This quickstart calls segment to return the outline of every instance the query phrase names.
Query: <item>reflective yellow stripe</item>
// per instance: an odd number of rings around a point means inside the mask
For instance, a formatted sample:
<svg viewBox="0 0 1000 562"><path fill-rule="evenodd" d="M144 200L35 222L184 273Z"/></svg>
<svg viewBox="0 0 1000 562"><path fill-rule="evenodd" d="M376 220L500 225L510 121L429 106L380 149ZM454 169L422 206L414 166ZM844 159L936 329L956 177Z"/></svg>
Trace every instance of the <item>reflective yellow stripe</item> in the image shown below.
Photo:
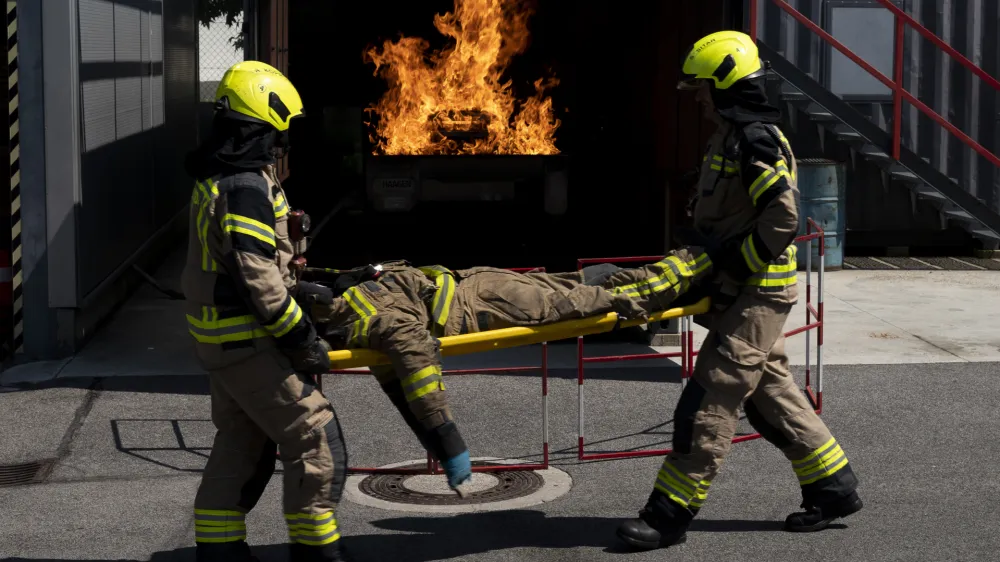
<svg viewBox="0 0 1000 562"><path fill-rule="evenodd" d="M285 514L286 523L288 527L291 540L297 543L314 546L326 545L336 541L341 537L332 511L321 514L296 513L290 514Z"/></svg>
<svg viewBox="0 0 1000 562"><path fill-rule="evenodd" d="M289 298L289 303L285 310L278 320L271 324L265 327L274 337L281 337L285 335L290 331L301 321L303 314L301 309L294 299Z"/></svg>
<svg viewBox="0 0 1000 562"><path fill-rule="evenodd" d="M691 274L695 276L704 272L712 266L711 260L707 254L703 253L692 261L686 262L691 269Z"/></svg>
<svg viewBox="0 0 1000 562"><path fill-rule="evenodd" d="M376 309L360 291L358 287L357 286L347 289L343 294L343 296L351 307L358 315L360 319L352 323L351 334L349 340L349 344L353 346L364 347L368 346L368 334L370 326L371 318L376 315Z"/></svg>
<svg viewBox="0 0 1000 562"><path fill-rule="evenodd" d="M797 469L806 466L819 456L823 455L832 449L836 444L836 439L832 437L830 439L814 451L805 457L791 462L794 469Z"/></svg>
<svg viewBox="0 0 1000 562"><path fill-rule="evenodd" d="M751 198L755 206L761 195L773 186L779 179L783 177L791 179L785 160L781 160L776 163L774 170L766 170L759 175L750 186L748 193Z"/></svg>
<svg viewBox="0 0 1000 562"><path fill-rule="evenodd" d="M663 271L660 275L643 280L639 282L614 288L613 293L618 294L624 293L631 298L637 298L642 296L651 295L664 290L678 285L680 281L678 276L680 273L675 263L670 260L666 259L654 264L654 267L659 267Z"/></svg>
<svg viewBox="0 0 1000 562"><path fill-rule="evenodd" d="M216 517L237 517L241 519L245 517L243 512L232 510L218 510L196 509L194 511L195 515L204 515Z"/></svg>
<svg viewBox="0 0 1000 562"><path fill-rule="evenodd" d="M794 469L796 475L800 478L806 477L815 472L821 468L838 462L841 457L845 456L843 451L839 444L836 444L822 455L813 459L812 463Z"/></svg>
<svg viewBox="0 0 1000 562"><path fill-rule="evenodd" d="M288 214L289 208L286 201L280 193L273 203L274 208L275 218L280 218Z"/></svg>
<svg viewBox="0 0 1000 562"><path fill-rule="evenodd" d="M213 201L209 191L202 182L196 182L196 187L193 191L192 200L198 211L196 217L195 227L201 248L202 255L201 266L202 270L208 272L215 272L218 268L218 264L211 256L208 245L209 207ZM214 188L212 192L218 192Z"/></svg>
<svg viewBox="0 0 1000 562"><path fill-rule="evenodd" d="M636 298L655 294L679 286L682 291L686 291L690 284L690 279L702 273L713 265L707 254L701 254L694 259L686 262L675 256L670 256L650 266L662 268L663 273L636 283L616 287L611 291L615 294L624 294L632 298Z"/></svg>
<svg viewBox="0 0 1000 562"><path fill-rule="evenodd" d="M210 212L209 207L213 202L213 195L218 196L218 187L211 179L207 179L203 182L197 182L192 197L192 203L197 209L195 226L202 252L202 258L201 267L204 272L218 272L218 264L211 256L208 243L208 233L210 221Z"/></svg>
<svg viewBox="0 0 1000 562"><path fill-rule="evenodd" d="M211 510L195 509L195 542L200 543L219 543L234 542L245 540L246 534L245 515L239 511L221 510Z"/></svg>
<svg viewBox="0 0 1000 562"><path fill-rule="evenodd" d="M699 484L672 465L669 460L665 459L658 473L654 488L667 495L673 500L683 506L688 507L692 501L696 494Z"/></svg>
<svg viewBox="0 0 1000 562"><path fill-rule="evenodd" d="M741 253L743 256L746 263L752 272L758 272L766 265L759 256L752 239L752 235L745 239L741 246Z"/></svg>
<svg viewBox="0 0 1000 562"><path fill-rule="evenodd" d="M738 168L733 161L725 159L723 156L717 154L713 156L713 163L709 165L712 170L721 171L725 170L728 173L734 173L738 172ZM703 160L703 161L707 161L707 154Z"/></svg>
<svg viewBox="0 0 1000 562"><path fill-rule="evenodd" d="M802 487L833 475L849 463L845 453L832 437L830 440L809 455L792 463L793 468Z"/></svg>
<svg viewBox="0 0 1000 562"><path fill-rule="evenodd" d="M244 216L228 213L222 218L223 232L228 233L234 232L253 237L271 246L275 246L275 234L273 229L269 226L256 220Z"/></svg>
<svg viewBox="0 0 1000 562"><path fill-rule="evenodd" d="M419 268L425 275L434 280L437 287L432 303L432 319L437 328L438 335L442 334L450 313L450 306L454 297L455 287L455 282L454 277L451 271L441 266L428 266Z"/></svg>
<svg viewBox="0 0 1000 562"><path fill-rule="evenodd" d="M779 287L793 285L797 283L797 248L794 244L785 249L781 257L787 257L787 263L783 264L770 263L763 270L752 275L746 282L747 285L762 287Z"/></svg>
<svg viewBox="0 0 1000 562"><path fill-rule="evenodd" d="M414 401L429 393L444 389L440 366L435 365L431 365L422 369L403 378L401 382L407 401Z"/></svg>
<svg viewBox="0 0 1000 562"><path fill-rule="evenodd" d="M253 316L246 315L218 320L218 309L214 307L203 307L201 320L191 315L186 315L189 326L189 332L198 342L208 344L220 344L228 342L250 340L255 338L266 337L270 335L265 329L259 326Z"/></svg>
<svg viewBox="0 0 1000 562"><path fill-rule="evenodd" d="M689 507L696 509L701 508L707 499L707 493L711 483L703 479L699 484L696 490L693 498L689 503Z"/></svg>
<svg viewBox="0 0 1000 562"><path fill-rule="evenodd" d="M777 134L785 149L789 154L793 154L791 147L789 142L781 130L777 127L773 127L773 129ZM791 171L790 178L795 182L795 173Z"/></svg>

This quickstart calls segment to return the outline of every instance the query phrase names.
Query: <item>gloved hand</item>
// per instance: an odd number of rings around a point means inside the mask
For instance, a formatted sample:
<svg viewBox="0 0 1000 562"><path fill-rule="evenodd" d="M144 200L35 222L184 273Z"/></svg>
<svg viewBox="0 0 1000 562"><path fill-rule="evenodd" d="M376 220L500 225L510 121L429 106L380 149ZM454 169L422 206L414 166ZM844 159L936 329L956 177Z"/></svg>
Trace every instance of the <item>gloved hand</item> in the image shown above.
<svg viewBox="0 0 1000 562"><path fill-rule="evenodd" d="M643 318L642 319L648 318L648 314L638 303L628 296L624 294L615 295L612 305L614 312L618 315L619 319L630 320Z"/></svg>
<svg viewBox="0 0 1000 562"><path fill-rule="evenodd" d="M307 374L316 375L327 373L331 367L330 359L328 353L333 350L326 341L317 336L312 339L309 344L303 347L295 349L285 350L286 355L290 358L293 368L298 372Z"/></svg>
<svg viewBox="0 0 1000 562"><path fill-rule="evenodd" d="M443 462L442 465L446 473L449 487L455 490L460 497L465 497L469 494L467 487L471 484L472 470L470 456L467 450Z"/></svg>
<svg viewBox="0 0 1000 562"><path fill-rule="evenodd" d="M327 305L332 304L333 298L333 291L329 288L318 284L305 281L299 281L297 285L297 299L303 304L310 305L318 303Z"/></svg>

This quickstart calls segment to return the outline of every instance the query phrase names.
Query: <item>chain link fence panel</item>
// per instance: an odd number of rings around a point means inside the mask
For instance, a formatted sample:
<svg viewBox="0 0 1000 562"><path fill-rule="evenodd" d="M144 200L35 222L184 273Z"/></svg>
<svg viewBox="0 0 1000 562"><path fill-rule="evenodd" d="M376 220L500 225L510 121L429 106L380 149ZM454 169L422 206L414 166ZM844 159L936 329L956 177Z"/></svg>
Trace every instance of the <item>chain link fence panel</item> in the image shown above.
<svg viewBox="0 0 1000 562"><path fill-rule="evenodd" d="M214 96L219 82L227 69L237 63L245 60L245 56L241 38L243 21L242 12L232 25L226 25L226 17L219 17L211 21L207 28L204 24L199 26L199 36L200 102L214 102Z"/></svg>

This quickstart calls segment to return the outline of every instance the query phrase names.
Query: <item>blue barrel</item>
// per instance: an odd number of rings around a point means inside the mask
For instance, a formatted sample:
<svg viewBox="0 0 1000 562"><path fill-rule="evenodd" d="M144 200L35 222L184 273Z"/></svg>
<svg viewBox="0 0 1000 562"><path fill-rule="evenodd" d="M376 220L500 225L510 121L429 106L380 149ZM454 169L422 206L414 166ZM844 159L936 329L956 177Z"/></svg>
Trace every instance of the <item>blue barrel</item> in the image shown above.
<svg viewBox="0 0 1000 562"><path fill-rule="evenodd" d="M811 218L825 231L825 268L829 270L841 269L843 262L843 245L846 228L845 206L846 184L846 168L844 164L824 159L798 159L797 185L800 195L800 217L799 236L807 233L807 218ZM819 241L798 242L798 263L800 271L805 269L807 248L811 243L813 268L814 272L819 266Z"/></svg>

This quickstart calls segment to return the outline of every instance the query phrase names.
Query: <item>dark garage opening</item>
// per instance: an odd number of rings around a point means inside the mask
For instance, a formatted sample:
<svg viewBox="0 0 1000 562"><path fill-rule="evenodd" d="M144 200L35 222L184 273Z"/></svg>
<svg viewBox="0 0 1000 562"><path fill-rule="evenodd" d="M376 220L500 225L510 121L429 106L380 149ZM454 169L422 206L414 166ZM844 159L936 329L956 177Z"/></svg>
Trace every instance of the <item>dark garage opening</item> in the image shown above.
<svg viewBox="0 0 1000 562"><path fill-rule="evenodd" d="M288 73L302 94L308 115L293 125L287 189L293 204L312 214L315 223L345 198L355 196L316 237L308 255L310 265L346 267L389 259L406 259L419 264L437 263L454 268L488 264L500 267L547 267L550 271L574 269L577 257L661 254L670 244L666 227L683 221L687 192L676 186L678 177L698 164L711 125L704 121L692 97L679 95L675 88L681 52L701 35L732 25L727 0L662 2L639 6L595 1L563 2L540 0L526 3L535 11L529 20L530 44L524 53L515 57L507 73L520 100L530 94L535 79L553 75L561 82L551 92L560 124L555 140L568 176L565 214L547 215L539 181L518 190L515 203L420 201L408 212L378 212L366 199L366 168L372 161L364 108L374 104L386 89L386 82L373 74L374 66L363 59L366 48L403 35L422 37L438 48L444 40L433 26L434 14L453 11L453 0L397 1L288 1Z"/></svg>

